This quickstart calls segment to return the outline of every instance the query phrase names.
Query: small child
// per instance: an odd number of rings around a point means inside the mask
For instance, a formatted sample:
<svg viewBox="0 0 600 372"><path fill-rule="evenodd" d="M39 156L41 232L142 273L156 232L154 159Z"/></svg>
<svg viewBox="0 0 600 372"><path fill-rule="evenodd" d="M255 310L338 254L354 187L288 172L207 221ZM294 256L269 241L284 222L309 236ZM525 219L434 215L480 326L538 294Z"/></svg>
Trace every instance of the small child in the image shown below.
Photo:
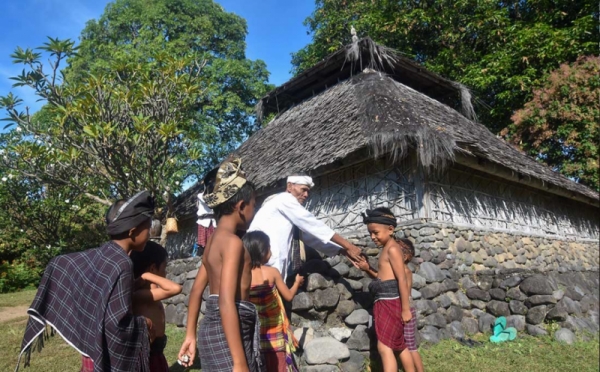
<svg viewBox="0 0 600 372"><path fill-rule="evenodd" d="M405 340L407 348L410 352L415 368L417 372L423 372L424 368L422 360L417 348L416 341L417 324L416 317L416 310L412 305L410 308L412 318L409 322L405 324L404 331ZM408 239L402 238L397 241L402 248L405 259L405 270L407 289L410 294L412 286L413 275L407 264L412 260L415 254L414 244ZM411 299L411 306L412 304L412 297Z"/></svg>
<svg viewBox="0 0 600 372"><path fill-rule="evenodd" d="M261 325L260 345L262 353L265 359L266 370L270 372L291 372L298 371L293 354L298 344L293 335L288 318L281 298L290 303L304 281L304 276L296 275L293 286L289 289L284 282L280 272L275 267L263 266L269 261L271 254L269 237L262 231L253 231L245 234L242 240L245 248L250 253L252 268L252 282L250 292L250 301L256 305Z"/></svg>
<svg viewBox="0 0 600 372"><path fill-rule="evenodd" d="M404 327L412 318L409 303L410 292L407 283L405 264L405 259L401 248L393 238L394 230L397 225L396 218L388 208L377 208L373 210L367 210L363 217L363 221L367 226L371 238L376 245L383 247L379 260L379 273L372 269L367 262L359 262L354 265L378 279L370 283L369 291L374 294L375 300L373 311L376 335L378 340L377 347L382 360L384 372L398 371L398 367L395 353L398 353L405 372L415 372L414 364L410 353L406 346L404 335Z"/></svg>
<svg viewBox="0 0 600 372"><path fill-rule="evenodd" d="M129 255L133 262L134 276L137 280L137 287L133 294L133 313L151 319L153 327L150 338L150 349L149 364L151 372L169 372L169 366L163 352L166 346L167 340L165 333L165 311L161 301L181 293L181 286L165 278L168 255L166 250L157 243L149 241L143 251L134 251Z"/></svg>

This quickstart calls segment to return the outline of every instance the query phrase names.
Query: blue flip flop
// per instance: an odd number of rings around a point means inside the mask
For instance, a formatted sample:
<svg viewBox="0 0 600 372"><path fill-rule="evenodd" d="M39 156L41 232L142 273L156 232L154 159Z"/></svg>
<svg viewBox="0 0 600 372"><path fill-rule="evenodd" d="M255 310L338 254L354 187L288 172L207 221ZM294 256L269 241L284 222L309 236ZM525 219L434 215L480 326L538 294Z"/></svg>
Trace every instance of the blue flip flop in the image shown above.
<svg viewBox="0 0 600 372"><path fill-rule="evenodd" d="M496 318L495 323L493 329L493 335L496 336L500 335L506 328L507 322L506 318L503 316Z"/></svg>
<svg viewBox="0 0 600 372"><path fill-rule="evenodd" d="M504 333L508 334L508 340L510 341L515 340L517 336L517 332L516 328L512 327L508 327L510 328L506 328L502 333L504 334Z"/></svg>
<svg viewBox="0 0 600 372"><path fill-rule="evenodd" d="M507 328L499 334L497 335L493 335L490 337L490 341L494 343L499 343L516 339L517 335L517 331L514 327L510 327L508 328Z"/></svg>
<svg viewBox="0 0 600 372"><path fill-rule="evenodd" d="M504 342L509 340L509 333L505 332L501 332L500 334L496 335L492 335L490 338L490 342L495 343L499 343Z"/></svg>

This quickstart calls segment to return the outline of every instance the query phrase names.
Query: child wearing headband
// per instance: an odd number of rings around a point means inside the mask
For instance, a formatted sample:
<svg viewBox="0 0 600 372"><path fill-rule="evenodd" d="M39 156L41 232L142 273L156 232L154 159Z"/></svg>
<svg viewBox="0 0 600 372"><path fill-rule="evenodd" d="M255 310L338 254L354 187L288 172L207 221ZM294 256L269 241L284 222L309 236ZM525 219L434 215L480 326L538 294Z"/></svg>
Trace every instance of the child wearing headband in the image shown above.
<svg viewBox="0 0 600 372"><path fill-rule="evenodd" d="M366 261L353 264L377 279L369 284L369 291L374 294L375 300L373 311L378 351L381 357L384 371L398 371L396 355L398 353L405 372L411 372L415 371L411 354L406 345L404 337L404 326L411 320L412 316L409 305L409 298L410 294L405 271L405 257L401 248L394 238L394 231L397 224L396 219L392 212L387 208L380 207L372 210L367 210L363 217L363 221L366 225L373 242L382 249L379 259L379 272L375 272Z"/></svg>

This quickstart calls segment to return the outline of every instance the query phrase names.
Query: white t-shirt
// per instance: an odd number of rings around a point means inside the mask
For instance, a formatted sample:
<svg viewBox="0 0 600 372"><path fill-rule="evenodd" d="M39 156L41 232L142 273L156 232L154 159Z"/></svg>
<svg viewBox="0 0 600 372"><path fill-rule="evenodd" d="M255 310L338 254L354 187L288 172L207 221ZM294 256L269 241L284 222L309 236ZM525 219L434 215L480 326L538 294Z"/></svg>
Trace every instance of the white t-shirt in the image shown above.
<svg viewBox="0 0 600 372"><path fill-rule="evenodd" d="M338 254L341 247L331 241L335 232L316 217L300 204L294 196L287 192L283 192L266 201L256 214L248 231L262 231L269 236L271 245L271 258L267 265L277 268L285 279L287 274L288 258L293 236L293 227L297 226L302 232L302 241L307 245L318 250L324 254L331 256Z"/></svg>
<svg viewBox="0 0 600 372"><path fill-rule="evenodd" d="M201 193L197 195L198 199L197 206L197 216L199 217L205 215L214 213L212 209L207 206L203 198L203 194ZM202 219L198 218L197 224L206 228L210 226L211 222L216 228L216 221L212 218L206 218Z"/></svg>

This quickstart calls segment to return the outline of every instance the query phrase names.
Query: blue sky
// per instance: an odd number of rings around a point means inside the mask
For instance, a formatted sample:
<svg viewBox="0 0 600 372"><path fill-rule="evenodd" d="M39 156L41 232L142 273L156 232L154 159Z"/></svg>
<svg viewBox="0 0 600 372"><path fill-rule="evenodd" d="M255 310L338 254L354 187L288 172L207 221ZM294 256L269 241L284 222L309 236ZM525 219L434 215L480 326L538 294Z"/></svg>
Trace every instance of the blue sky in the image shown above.
<svg viewBox="0 0 600 372"><path fill-rule="evenodd" d="M17 46L25 47L36 47L45 42L47 36L77 40L87 20L99 18L109 0L0 0L0 23L3 27L0 36L0 96L12 91L24 100L25 104L34 109L40 106L30 89L25 88L17 89L12 88L12 81L8 78L19 74L22 68L12 63L10 56ZM309 43L310 39L302 22L314 10L314 0L217 0L226 11L235 13L246 19L248 25L247 48L247 58L264 60L271 75L270 82L279 86L290 78L291 54Z"/></svg>

